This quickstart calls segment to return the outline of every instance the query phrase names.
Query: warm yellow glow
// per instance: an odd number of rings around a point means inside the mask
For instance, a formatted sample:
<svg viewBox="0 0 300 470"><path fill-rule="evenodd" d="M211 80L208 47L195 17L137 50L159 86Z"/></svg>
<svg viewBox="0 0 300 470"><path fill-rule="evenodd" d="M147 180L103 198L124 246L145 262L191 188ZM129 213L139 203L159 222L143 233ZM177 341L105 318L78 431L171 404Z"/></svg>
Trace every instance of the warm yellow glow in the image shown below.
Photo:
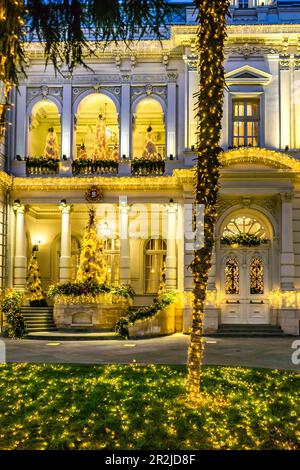
<svg viewBox="0 0 300 470"><path fill-rule="evenodd" d="M145 98L138 103L134 114L133 125L133 158L142 158L145 146L145 141L147 133L147 129L151 126L155 137L155 144L158 154L165 158L165 134L164 113L161 104L153 98Z"/></svg>
<svg viewBox="0 0 300 470"><path fill-rule="evenodd" d="M59 112L57 106L52 101L44 99L38 102L33 107L30 119L28 137L28 148L27 155L33 157L40 157L44 155L45 147L49 128L54 128L57 138L58 148L60 148L61 132L61 128Z"/></svg>
<svg viewBox="0 0 300 470"><path fill-rule="evenodd" d="M75 155L78 159L80 155L80 146L84 143L86 149L87 157L91 158L93 154L95 141L96 127L98 120L98 116L102 115L105 120L106 128L106 134L109 154L110 156L113 152L116 145L118 148L119 138L119 131L117 111L116 107L112 99L101 93L93 93L83 98L79 104L77 112L76 131L76 144Z"/></svg>

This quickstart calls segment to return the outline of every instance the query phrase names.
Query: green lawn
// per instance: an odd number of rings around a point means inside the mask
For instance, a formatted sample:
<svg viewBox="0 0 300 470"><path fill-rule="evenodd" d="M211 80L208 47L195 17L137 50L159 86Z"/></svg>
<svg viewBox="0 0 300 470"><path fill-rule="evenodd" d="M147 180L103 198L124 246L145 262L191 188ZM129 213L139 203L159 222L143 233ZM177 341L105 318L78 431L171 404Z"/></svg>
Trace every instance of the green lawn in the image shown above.
<svg viewBox="0 0 300 470"><path fill-rule="evenodd" d="M277 371L222 367L203 367L203 403L197 408L189 408L184 401L186 374L186 368L177 366L152 366L120 365L98 366L10 364L0 367L0 449L7 449L213 449L300 449L300 374Z"/></svg>

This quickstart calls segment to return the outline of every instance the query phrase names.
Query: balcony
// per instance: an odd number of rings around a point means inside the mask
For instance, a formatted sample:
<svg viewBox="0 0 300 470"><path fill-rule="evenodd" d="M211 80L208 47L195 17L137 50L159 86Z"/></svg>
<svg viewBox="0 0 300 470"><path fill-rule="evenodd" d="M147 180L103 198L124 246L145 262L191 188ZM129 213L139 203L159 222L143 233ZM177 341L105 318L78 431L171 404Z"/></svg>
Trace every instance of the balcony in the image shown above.
<svg viewBox="0 0 300 470"><path fill-rule="evenodd" d="M163 175L165 172L165 161L163 160L156 160L152 161L150 160L136 159L131 162L131 174L135 176L140 175L138 176L157 175Z"/></svg>
<svg viewBox="0 0 300 470"><path fill-rule="evenodd" d="M27 157L25 160L25 167L26 175L32 176L33 175L55 175L59 173L59 161L54 159L46 159L42 157Z"/></svg>
<svg viewBox="0 0 300 470"><path fill-rule="evenodd" d="M74 176L81 175L89 176L90 175L117 175L119 171L119 162L114 160L100 160L96 161L92 160L76 160L72 162L72 173Z"/></svg>
<svg viewBox="0 0 300 470"><path fill-rule="evenodd" d="M13 161L10 171L14 176L43 177L73 177L71 176L80 177L107 176L130 177L147 176L151 177L156 176L165 176L172 175L174 169L192 168L195 163L195 159L196 155L194 151L186 151L183 156L178 159L154 160L133 159L107 160L103 161L83 160L61 160L47 159L39 157L35 158L29 157L23 158L19 157Z"/></svg>

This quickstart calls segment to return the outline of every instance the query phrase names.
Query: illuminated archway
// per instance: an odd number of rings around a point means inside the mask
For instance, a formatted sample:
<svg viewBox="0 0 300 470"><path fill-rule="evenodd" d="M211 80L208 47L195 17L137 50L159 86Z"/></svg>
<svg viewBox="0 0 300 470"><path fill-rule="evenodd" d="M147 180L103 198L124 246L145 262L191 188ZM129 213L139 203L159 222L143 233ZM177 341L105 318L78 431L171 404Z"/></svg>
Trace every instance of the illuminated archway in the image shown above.
<svg viewBox="0 0 300 470"><path fill-rule="evenodd" d="M108 154L111 156L118 153L119 139L118 113L115 104L111 98L102 93L93 93L84 97L80 102L78 106L75 122L75 157L79 159L80 153L80 148L84 143L87 158L92 158L94 150L96 125L97 125L99 115L102 115L105 120L106 130L106 140L108 148Z"/></svg>
<svg viewBox="0 0 300 470"><path fill-rule="evenodd" d="M58 148L60 149L61 139L61 124L58 106L52 101L48 99L43 99L36 102L33 106L29 118L28 141L28 146L27 155L31 157L43 157L45 146L49 128L53 128L57 137Z"/></svg>
<svg viewBox="0 0 300 470"><path fill-rule="evenodd" d="M164 112L161 103L156 99L152 97L144 98L138 102L134 110L132 127L133 133L133 158L139 158L143 157L147 159L147 151L145 152L146 143L149 142L149 136L154 145L153 150L158 157L165 158L165 131ZM151 128L150 132L147 131Z"/></svg>

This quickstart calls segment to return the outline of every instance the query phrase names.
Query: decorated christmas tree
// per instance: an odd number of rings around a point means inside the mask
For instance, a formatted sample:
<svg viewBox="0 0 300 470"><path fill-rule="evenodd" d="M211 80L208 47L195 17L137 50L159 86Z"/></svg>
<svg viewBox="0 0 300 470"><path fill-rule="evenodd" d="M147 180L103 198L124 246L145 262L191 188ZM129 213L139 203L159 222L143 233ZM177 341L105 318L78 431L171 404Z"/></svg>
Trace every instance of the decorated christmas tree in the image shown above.
<svg viewBox="0 0 300 470"><path fill-rule="evenodd" d="M83 142L82 145L80 147L79 155L78 159L81 160L86 160L88 159L86 147L85 146Z"/></svg>
<svg viewBox="0 0 300 470"><path fill-rule="evenodd" d="M160 283L158 291L158 295L159 295L163 294L166 290L166 263L164 260L163 265L160 274Z"/></svg>
<svg viewBox="0 0 300 470"><path fill-rule="evenodd" d="M109 155L107 142L106 131L106 127L105 120L102 115L99 115L98 120L96 127L95 137L94 148L93 156L94 160L107 160L109 159Z"/></svg>
<svg viewBox="0 0 300 470"><path fill-rule="evenodd" d="M59 154L57 136L55 131L53 127L48 128L48 134L46 139L46 143L43 156L46 159L50 159L59 160Z"/></svg>
<svg viewBox="0 0 300 470"><path fill-rule="evenodd" d="M76 281L81 282L95 282L102 284L106 282L108 278L108 274L106 262L104 254L104 249L102 240L99 237L96 231L95 218L95 210L91 208L89 215L89 221L84 234L81 250L79 268L77 274Z"/></svg>
<svg viewBox="0 0 300 470"><path fill-rule="evenodd" d="M30 305L34 306L35 305L42 305L46 304L42 289L41 280L38 262L34 251L29 261L27 275L27 290L29 291L29 295Z"/></svg>

